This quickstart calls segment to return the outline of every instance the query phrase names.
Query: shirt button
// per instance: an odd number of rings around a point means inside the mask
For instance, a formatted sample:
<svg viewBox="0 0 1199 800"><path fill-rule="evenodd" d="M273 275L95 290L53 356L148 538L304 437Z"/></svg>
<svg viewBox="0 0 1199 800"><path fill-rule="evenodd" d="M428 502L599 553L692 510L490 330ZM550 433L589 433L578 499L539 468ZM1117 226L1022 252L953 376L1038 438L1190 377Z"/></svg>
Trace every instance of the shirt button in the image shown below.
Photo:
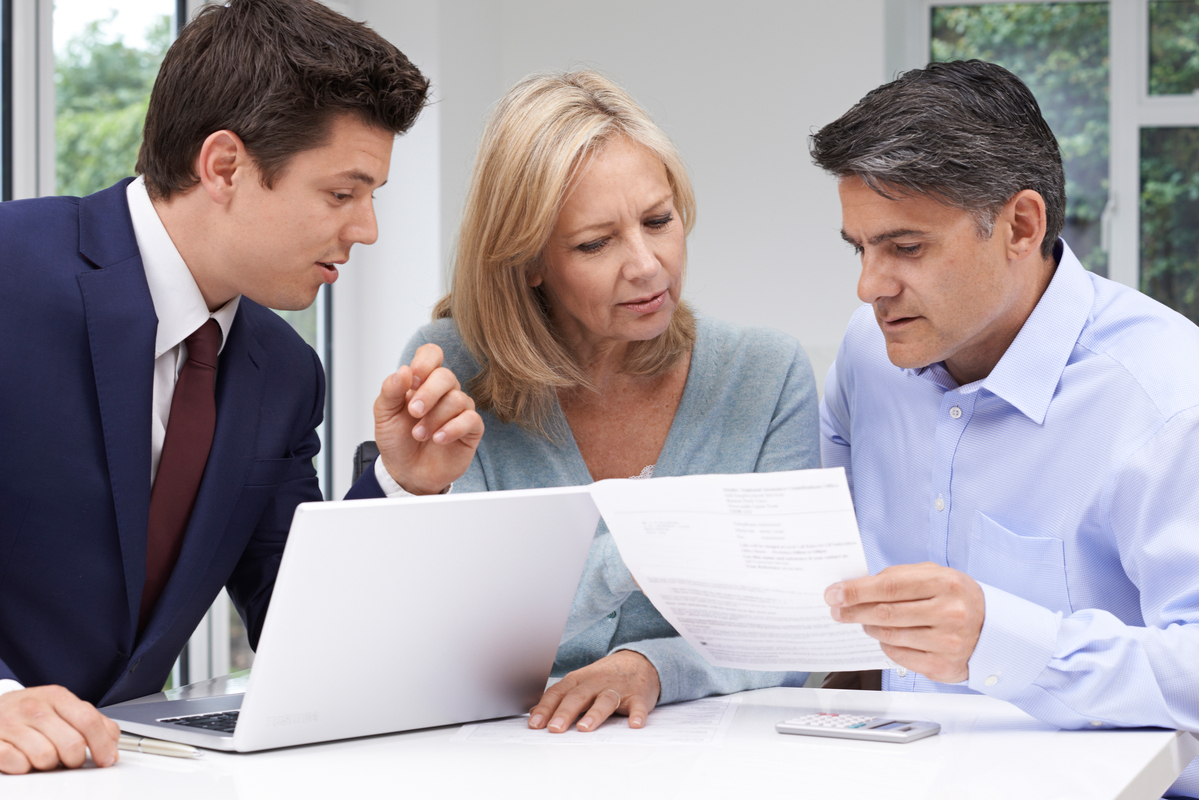
<svg viewBox="0 0 1199 800"><path fill-rule="evenodd" d="M940 494L935 501L934 506L937 511L943 511L945 507L945 502Z"/></svg>
<svg viewBox="0 0 1199 800"><path fill-rule="evenodd" d="M1101 721L1097 720L1092 720L1089 724L1093 727L1100 727L1104 724Z"/></svg>
<svg viewBox="0 0 1199 800"><path fill-rule="evenodd" d="M957 406L953 406L949 411L950 416L954 419L959 419L962 415L962 410Z"/></svg>
<svg viewBox="0 0 1199 800"><path fill-rule="evenodd" d="M617 612L616 611L612 611L608 616L609 619L613 619L617 616Z"/></svg>
<svg viewBox="0 0 1199 800"><path fill-rule="evenodd" d="M998 676L992 675L985 679L984 683L986 687L991 687L995 686L998 682Z"/></svg>
<svg viewBox="0 0 1199 800"><path fill-rule="evenodd" d="M908 673L907 669L903 667L897 667L897 673L899 677L906 677Z"/></svg>

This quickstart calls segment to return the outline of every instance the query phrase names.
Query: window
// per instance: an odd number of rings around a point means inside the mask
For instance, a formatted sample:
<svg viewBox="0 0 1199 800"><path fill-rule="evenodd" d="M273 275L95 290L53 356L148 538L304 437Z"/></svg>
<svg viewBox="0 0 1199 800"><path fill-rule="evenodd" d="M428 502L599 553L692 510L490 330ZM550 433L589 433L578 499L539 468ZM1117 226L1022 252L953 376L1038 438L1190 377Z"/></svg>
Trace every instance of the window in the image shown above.
<svg viewBox="0 0 1199 800"><path fill-rule="evenodd" d="M54 186L41 193L83 196L103 189L134 173L149 96L162 59L174 36L174 0L143 0L136 2L81 0L55 0L53 22L54 68Z"/></svg>
<svg viewBox="0 0 1199 800"><path fill-rule="evenodd" d="M1199 115L1192 113L1187 125L1181 125L1182 119L1140 126L1140 284L1141 290L1199 322ZM1199 104L1199 3L1194 0L1152 0L1148 5L1148 94L1154 103L1171 103L1181 111Z"/></svg>
<svg viewBox="0 0 1199 800"><path fill-rule="evenodd" d="M1107 204L1109 147L1107 86L1109 82L1108 8L1106 3L1044 3L932 7L931 12L931 61L945 61L976 58L1000 64L1021 77L1032 90L1062 150L1067 182L1067 219L1063 236L1086 267L1107 276L1107 253L1101 242L1101 216Z"/></svg>
<svg viewBox="0 0 1199 800"><path fill-rule="evenodd" d="M911 0L903 4L908 39L898 42L890 63L907 68L921 65L930 55L933 60L976 57L1004 64L1028 83L1060 140L1066 167L1069 208L1065 237L1087 267L1139 289L1199 322L1199 37L1199 3L1194 0L1111 0L1107 2L941 3Z"/></svg>
<svg viewBox="0 0 1199 800"><path fill-rule="evenodd" d="M0 201L12 199L12 33L12 0L0 0Z"/></svg>

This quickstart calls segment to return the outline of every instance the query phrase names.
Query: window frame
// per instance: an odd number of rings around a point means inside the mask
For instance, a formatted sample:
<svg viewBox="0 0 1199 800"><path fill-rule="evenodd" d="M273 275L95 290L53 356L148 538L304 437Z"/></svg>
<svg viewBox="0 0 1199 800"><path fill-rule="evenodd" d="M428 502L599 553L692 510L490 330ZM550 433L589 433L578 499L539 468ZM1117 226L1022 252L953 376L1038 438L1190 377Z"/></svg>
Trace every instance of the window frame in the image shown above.
<svg viewBox="0 0 1199 800"><path fill-rule="evenodd" d="M12 0L0 0L0 202L12 199L12 167L13 163L12 144Z"/></svg>
<svg viewBox="0 0 1199 800"><path fill-rule="evenodd" d="M1152 0L1101 0L1109 5L1110 88L1109 99L1110 154L1109 159L1109 199L1102 216L1102 245L1108 253L1109 278L1139 290L1140 242L1140 137L1142 128L1169 127L1199 127L1199 91L1188 95L1149 95L1149 5ZM922 67L928 62L931 45L931 12L934 7L1000 4L1011 0L886 0L887 33L885 63L889 77L903 70ZM1016 0L1023 3L1097 2L1097 0Z"/></svg>

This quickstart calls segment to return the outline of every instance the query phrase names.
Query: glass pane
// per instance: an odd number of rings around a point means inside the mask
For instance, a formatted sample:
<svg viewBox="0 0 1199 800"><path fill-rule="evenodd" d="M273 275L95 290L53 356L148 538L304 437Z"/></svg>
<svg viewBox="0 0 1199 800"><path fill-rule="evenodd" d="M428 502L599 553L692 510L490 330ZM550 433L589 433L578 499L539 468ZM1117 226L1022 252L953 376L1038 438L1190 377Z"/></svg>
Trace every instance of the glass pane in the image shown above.
<svg viewBox="0 0 1199 800"><path fill-rule="evenodd" d="M1142 291L1199 323L1199 184L1199 127L1170 127L1166 128L1143 128L1141 132L1140 265L1140 287Z"/></svg>
<svg viewBox="0 0 1199 800"><path fill-rule="evenodd" d="M234 605L229 602L228 611L230 618L230 664L228 669L230 673L252 668L254 657L254 652L250 647L244 625Z"/></svg>
<svg viewBox="0 0 1199 800"><path fill-rule="evenodd" d="M285 319L310 346L320 352L316 342L316 325L318 300L307 308L300 310L276 310L277 314Z"/></svg>
<svg viewBox="0 0 1199 800"><path fill-rule="evenodd" d="M931 18L931 59L941 61L976 58L1000 64L1021 78L1030 87L1059 142L1064 159L1068 201L1066 227L1062 234L1086 267L1102 275L1107 275L1107 254L1100 248L1101 216L1108 199L1109 130L1109 44L1107 3L1013 3L989 5L933 7Z"/></svg>
<svg viewBox="0 0 1199 800"><path fill-rule="evenodd" d="M1152 0L1149 5L1149 91L1150 95L1167 94L1189 94L1199 89L1199 3L1195 0Z"/></svg>
<svg viewBox="0 0 1199 800"><path fill-rule="evenodd" d="M149 94L164 54L172 39L175 0L55 0L53 27L55 56L56 128L56 194L83 196L107 187L134 172Z"/></svg>

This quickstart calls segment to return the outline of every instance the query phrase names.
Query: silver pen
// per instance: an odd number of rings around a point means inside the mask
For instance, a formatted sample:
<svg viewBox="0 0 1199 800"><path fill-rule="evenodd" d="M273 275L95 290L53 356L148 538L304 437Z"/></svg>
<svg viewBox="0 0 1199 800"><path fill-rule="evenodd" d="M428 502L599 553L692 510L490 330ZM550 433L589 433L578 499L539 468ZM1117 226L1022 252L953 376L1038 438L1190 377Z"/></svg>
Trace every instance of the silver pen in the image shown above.
<svg viewBox="0 0 1199 800"><path fill-rule="evenodd" d="M139 752L149 754L185 758L195 758L201 755L200 750L193 746L126 734L121 734L119 739L118 748L122 750Z"/></svg>

